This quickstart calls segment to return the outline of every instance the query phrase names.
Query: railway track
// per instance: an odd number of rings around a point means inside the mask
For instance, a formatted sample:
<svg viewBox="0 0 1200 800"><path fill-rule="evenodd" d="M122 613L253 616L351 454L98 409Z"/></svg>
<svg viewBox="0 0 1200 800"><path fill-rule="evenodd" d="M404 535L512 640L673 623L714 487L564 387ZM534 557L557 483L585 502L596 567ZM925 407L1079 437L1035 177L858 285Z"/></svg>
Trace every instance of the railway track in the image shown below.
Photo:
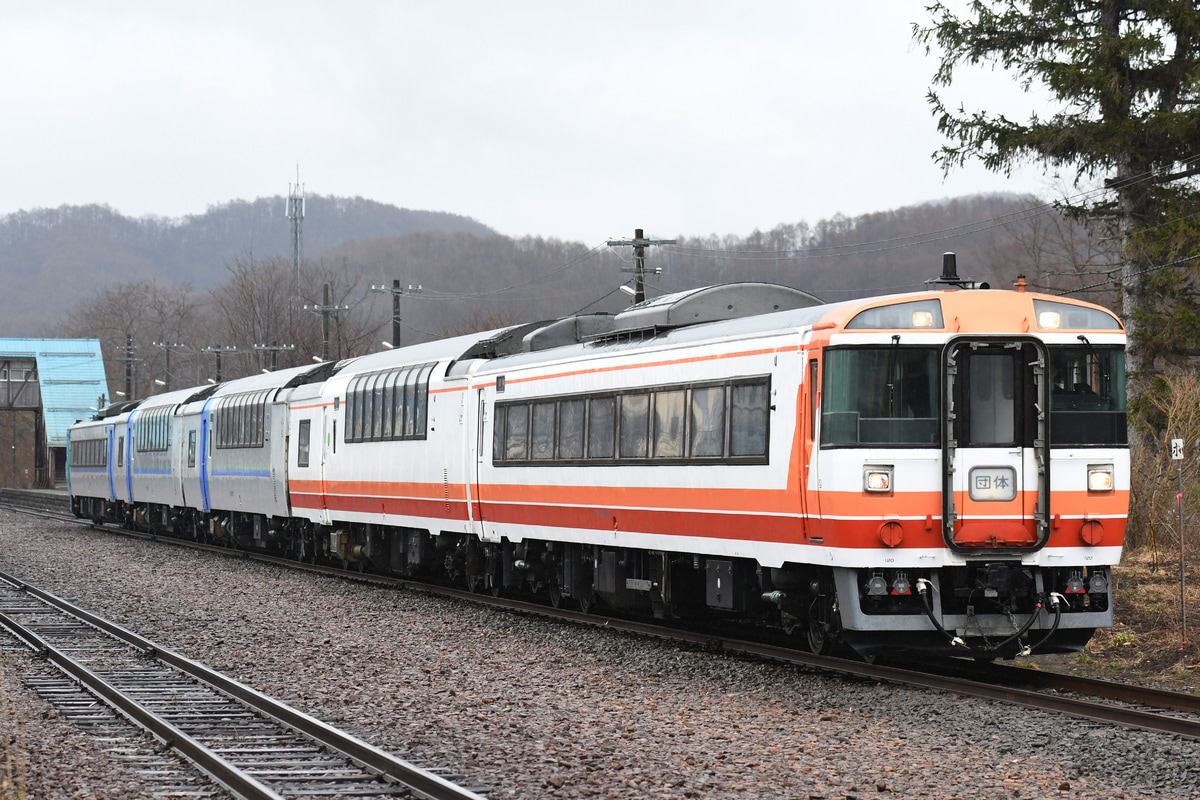
<svg viewBox="0 0 1200 800"><path fill-rule="evenodd" d="M80 726L116 740L116 751L123 751L154 792L163 796L213 796L219 786L234 797L263 800L302 796L398 796L448 800L484 800L478 792L455 784L452 778L424 770L170 650L11 576L0 572L0 625L62 672L63 677L34 676L29 684ZM135 737L121 731L131 722L168 747L172 755L165 756L155 748L138 747ZM199 780L181 761L185 760L205 777Z"/></svg>
<svg viewBox="0 0 1200 800"><path fill-rule="evenodd" d="M713 650L807 667L861 679L905 685L1065 715L1093 723L1139 729L1200 740L1200 698L1190 694L1159 690L1114 682L1022 668L972 662L940 661L915 667L905 664L869 664L860 661L817 655L795 649L711 631L693 631L654 623L587 614L519 599L478 594L449 587L319 565L304 564L271 555L241 551L143 533L104 527L106 531L259 560L293 568L389 586L402 586L502 608L703 646ZM13 507L14 510L90 525L73 517Z"/></svg>

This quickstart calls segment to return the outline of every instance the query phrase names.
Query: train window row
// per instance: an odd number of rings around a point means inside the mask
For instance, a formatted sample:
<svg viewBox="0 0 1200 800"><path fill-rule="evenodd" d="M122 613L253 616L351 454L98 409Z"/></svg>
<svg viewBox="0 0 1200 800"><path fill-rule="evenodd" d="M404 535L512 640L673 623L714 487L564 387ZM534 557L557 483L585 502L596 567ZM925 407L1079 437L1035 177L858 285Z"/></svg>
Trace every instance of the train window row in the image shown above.
<svg viewBox="0 0 1200 800"><path fill-rule="evenodd" d="M136 451L141 452L155 452L168 450L169 438L169 420L171 413L171 407L166 406L137 412L135 419L135 431Z"/></svg>
<svg viewBox="0 0 1200 800"><path fill-rule="evenodd" d="M223 449L240 448L260 448L264 446L266 425L265 414L267 399L273 390L269 389L222 397L212 414L215 447Z"/></svg>
<svg viewBox="0 0 1200 800"><path fill-rule="evenodd" d="M552 461L597 465L632 463L687 463L708 462L767 463L769 380L765 377L702 385L674 386L614 394L567 396L496 404L493 434L493 463L499 466L529 465Z"/></svg>
<svg viewBox="0 0 1200 800"><path fill-rule="evenodd" d="M71 443L71 467L106 467L108 463L108 439L90 439Z"/></svg>
<svg viewBox="0 0 1200 800"><path fill-rule="evenodd" d="M428 404L429 378L435 364L431 362L356 376L349 384L346 397L346 422L345 439L348 443L415 439L425 439Z"/></svg>

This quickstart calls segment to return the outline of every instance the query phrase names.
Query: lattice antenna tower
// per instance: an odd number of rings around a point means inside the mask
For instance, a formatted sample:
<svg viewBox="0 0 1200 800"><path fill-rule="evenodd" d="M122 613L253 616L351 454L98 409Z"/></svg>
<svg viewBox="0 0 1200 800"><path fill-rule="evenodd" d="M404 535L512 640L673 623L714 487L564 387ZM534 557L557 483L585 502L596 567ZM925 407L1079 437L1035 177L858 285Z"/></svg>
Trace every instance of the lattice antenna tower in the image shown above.
<svg viewBox="0 0 1200 800"><path fill-rule="evenodd" d="M304 187L299 180L299 168L297 163L296 184L289 184L289 194L287 199L286 214L292 224L292 244L294 273L293 296L297 294L299 283L299 268L302 255L302 223L305 213L305 202Z"/></svg>

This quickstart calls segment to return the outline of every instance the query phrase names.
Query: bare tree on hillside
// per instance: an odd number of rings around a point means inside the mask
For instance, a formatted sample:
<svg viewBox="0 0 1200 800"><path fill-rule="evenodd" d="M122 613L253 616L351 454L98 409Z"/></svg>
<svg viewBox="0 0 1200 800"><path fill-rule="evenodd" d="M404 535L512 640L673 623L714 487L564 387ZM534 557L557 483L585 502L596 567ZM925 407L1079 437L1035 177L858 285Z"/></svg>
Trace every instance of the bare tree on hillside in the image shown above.
<svg viewBox="0 0 1200 800"><path fill-rule="evenodd" d="M154 342L193 345L199 322L195 296L190 285L164 285L154 281L121 283L100 291L80 304L69 314L65 327L68 336L100 339L110 389L123 391L127 357L126 344L131 340L134 347L130 369L134 397L143 397L160 390L154 379L166 381L167 350L154 346ZM174 386L184 385L191 366L190 357L177 351L172 358L171 368Z"/></svg>

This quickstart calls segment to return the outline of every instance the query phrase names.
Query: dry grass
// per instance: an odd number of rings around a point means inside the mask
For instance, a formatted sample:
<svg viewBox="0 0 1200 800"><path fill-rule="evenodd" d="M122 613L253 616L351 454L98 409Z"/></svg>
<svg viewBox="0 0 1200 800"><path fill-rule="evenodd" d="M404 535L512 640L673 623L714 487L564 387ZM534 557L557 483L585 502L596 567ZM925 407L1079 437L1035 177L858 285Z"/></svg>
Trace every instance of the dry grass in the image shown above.
<svg viewBox="0 0 1200 800"><path fill-rule="evenodd" d="M1148 549L1135 552L1126 551L1121 564L1114 569L1115 623L1113 628L1097 632L1084 652L1067 658L1072 670L1102 677L1163 683L1180 690L1200 690L1200 568L1200 557L1189 553L1186 587L1187 613L1187 645L1182 640L1179 556L1159 551L1156 564L1154 553Z"/></svg>

